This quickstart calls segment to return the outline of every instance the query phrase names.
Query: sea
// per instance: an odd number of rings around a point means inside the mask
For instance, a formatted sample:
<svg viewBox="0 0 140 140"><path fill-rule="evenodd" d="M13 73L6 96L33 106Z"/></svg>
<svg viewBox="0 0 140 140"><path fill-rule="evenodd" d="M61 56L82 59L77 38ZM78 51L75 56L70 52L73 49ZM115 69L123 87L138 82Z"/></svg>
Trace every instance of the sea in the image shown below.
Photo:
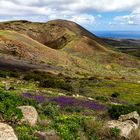
<svg viewBox="0 0 140 140"><path fill-rule="evenodd" d="M99 37L104 38L109 38L124 39L140 39L140 31L93 31L92 33Z"/></svg>

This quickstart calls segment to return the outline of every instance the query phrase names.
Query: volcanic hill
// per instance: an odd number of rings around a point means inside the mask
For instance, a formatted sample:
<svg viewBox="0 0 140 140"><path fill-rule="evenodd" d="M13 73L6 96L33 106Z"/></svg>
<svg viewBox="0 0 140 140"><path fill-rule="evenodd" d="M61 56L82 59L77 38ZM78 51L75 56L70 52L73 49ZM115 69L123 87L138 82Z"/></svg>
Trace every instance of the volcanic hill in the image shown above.
<svg viewBox="0 0 140 140"><path fill-rule="evenodd" d="M56 20L50 21L46 23L41 23L25 21L18 21L2 22L0 24L0 69L5 69L25 71L40 71L51 72L57 74L61 74L69 76L76 77L82 76L83 77L87 76L108 77L119 79L123 79L136 80L140 79L140 61L135 57L114 50L109 47L104 41L74 22L63 20Z"/></svg>

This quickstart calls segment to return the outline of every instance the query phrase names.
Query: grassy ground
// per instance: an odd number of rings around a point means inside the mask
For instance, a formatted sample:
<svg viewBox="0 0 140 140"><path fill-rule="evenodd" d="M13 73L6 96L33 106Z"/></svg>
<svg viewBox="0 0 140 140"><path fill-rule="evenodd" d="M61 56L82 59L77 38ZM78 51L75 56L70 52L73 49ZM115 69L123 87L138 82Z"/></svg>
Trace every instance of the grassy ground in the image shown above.
<svg viewBox="0 0 140 140"><path fill-rule="evenodd" d="M5 99L4 105L10 102L15 102L15 104L25 105L25 101L20 100L20 102L14 101L15 99L20 97L22 98L26 97L28 101L28 95L30 95L35 103L30 102L26 101L29 105L33 105L39 113L39 121L36 126L37 127L32 128L27 125L22 125L14 124L14 128L20 140L30 139L34 140L38 140L35 134L36 131L50 132L55 131L55 135L59 136L65 140L82 140L83 137L88 140L102 140L99 133L100 130L106 121L110 119L111 116L107 113L108 108L115 103L124 105L131 105L139 104L140 97L139 95L140 91L140 87L139 83L128 82L99 79L94 77L78 79L65 78L63 77L57 79L57 77L45 77L37 76L33 78L33 76L26 75L20 76L20 78L16 75L12 74L13 78L5 75L1 74L0 81L0 97ZM52 123L46 126L43 124L47 121ZM41 97L41 100L37 100L36 96L37 97ZM11 124L15 121L13 118ZM9 85L10 89L6 90ZM114 140L119 140L118 139L112 139Z"/></svg>

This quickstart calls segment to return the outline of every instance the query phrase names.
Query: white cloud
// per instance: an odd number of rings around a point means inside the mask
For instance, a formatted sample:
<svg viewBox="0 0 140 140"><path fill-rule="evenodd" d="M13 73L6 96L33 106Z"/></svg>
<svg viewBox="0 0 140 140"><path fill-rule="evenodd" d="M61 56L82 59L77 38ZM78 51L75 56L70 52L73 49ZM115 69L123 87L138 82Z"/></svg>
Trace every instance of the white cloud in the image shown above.
<svg viewBox="0 0 140 140"><path fill-rule="evenodd" d="M134 10L131 14L122 16L118 16L114 18L114 21L120 23L124 22L123 23L125 24L132 25L140 25L140 12L138 13L139 12L134 12Z"/></svg>
<svg viewBox="0 0 140 140"><path fill-rule="evenodd" d="M86 14L83 14L79 15L75 15L71 17L73 18L69 19L83 25L86 24L93 25L95 22L95 17L91 15Z"/></svg>
<svg viewBox="0 0 140 140"><path fill-rule="evenodd" d="M95 17L90 13L99 12L100 12L123 11L130 11L133 13L130 15L128 15L124 17L117 17L115 18L121 21L121 23L127 23L123 21L126 19L128 24L139 23L140 15L140 8L139 10L140 4L140 0L0 0L0 20L17 19L24 19L36 21L37 20L41 21L46 21L50 19L57 19L59 18L66 19L78 22L79 24L86 25L91 25L95 23L95 19L96 20L103 17L100 14Z"/></svg>
<svg viewBox="0 0 140 140"><path fill-rule="evenodd" d="M97 15L98 18L102 18L102 15L100 14Z"/></svg>

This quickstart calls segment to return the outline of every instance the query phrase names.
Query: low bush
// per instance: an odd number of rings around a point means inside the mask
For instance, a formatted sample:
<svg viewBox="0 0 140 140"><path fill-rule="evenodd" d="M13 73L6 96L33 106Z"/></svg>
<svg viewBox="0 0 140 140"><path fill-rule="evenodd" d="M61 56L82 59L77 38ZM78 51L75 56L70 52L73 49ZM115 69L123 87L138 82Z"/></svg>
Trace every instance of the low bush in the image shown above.
<svg viewBox="0 0 140 140"><path fill-rule="evenodd" d="M18 106L25 105L33 105L34 103L33 101L24 99L21 97L13 94L11 95L10 93L4 92L0 92L0 121L5 122L9 124L15 125L18 124L18 123L21 119L23 116L21 110L17 108Z"/></svg>
<svg viewBox="0 0 140 140"><path fill-rule="evenodd" d="M57 117L54 121L54 123L53 128L56 129L59 134L63 140L80 140L79 132L81 127L82 122L82 118L79 116L65 116L64 115Z"/></svg>
<svg viewBox="0 0 140 140"><path fill-rule="evenodd" d="M74 113L76 112L77 113L83 112L84 111L84 107L80 106L66 106L62 109L67 112Z"/></svg>
<svg viewBox="0 0 140 140"><path fill-rule="evenodd" d="M111 133L112 137L119 137L120 135L121 130L116 127L115 127L111 129Z"/></svg>
<svg viewBox="0 0 140 140"><path fill-rule="evenodd" d="M111 117L111 118L115 119L119 119L117 118L121 115L124 115L130 113L134 111L137 111L140 115L140 107L139 107L132 105L112 105L111 108L110 107L108 111Z"/></svg>
<svg viewBox="0 0 140 140"><path fill-rule="evenodd" d="M38 140L38 139L34 134L35 128L33 128L27 125L23 125L21 126L17 126L15 129L18 135L18 138L21 140Z"/></svg>
<svg viewBox="0 0 140 140"><path fill-rule="evenodd" d="M116 92L114 92L111 96L111 97L116 98L120 96L120 93Z"/></svg>
<svg viewBox="0 0 140 140"><path fill-rule="evenodd" d="M109 100L107 97L103 96L98 96L94 99L104 102L108 102Z"/></svg>
<svg viewBox="0 0 140 140"><path fill-rule="evenodd" d="M0 115L1 121L6 122L11 124L18 123L18 121L22 118L22 114L20 109L17 108L18 104L19 106L19 101L21 101L14 96L10 96L9 94L2 93L1 91L0 96Z"/></svg>
<svg viewBox="0 0 140 140"><path fill-rule="evenodd" d="M20 73L16 71L6 71L0 70L0 77L1 77L5 78L9 76L10 77L17 77L15 78L20 77Z"/></svg>
<svg viewBox="0 0 140 140"><path fill-rule="evenodd" d="M41 87L54 88L60 88L68 91L72 91L70 92L74 91L74 88L73 88L71 83L69 82L67 82L63 79L50 78L46 78L48 79L42 80L40 81L40 85Z"/></svg>
<svg viewBox="0 0 140 140"><path fill-rule="evenodd" d="M49 105L44 106L43 110L45 111L43 111L45 115L46 115L52 119L54 119L60 115L60 109L58 105L55 105L51 103L47 104Z"/></svg>
<svg viewBox="0 0 140 140"><path fill-rule="evenodd" d="M0 77L7 78L5 77L9 76L9 73L5 71L1 71L0 69Z"/></svg>

